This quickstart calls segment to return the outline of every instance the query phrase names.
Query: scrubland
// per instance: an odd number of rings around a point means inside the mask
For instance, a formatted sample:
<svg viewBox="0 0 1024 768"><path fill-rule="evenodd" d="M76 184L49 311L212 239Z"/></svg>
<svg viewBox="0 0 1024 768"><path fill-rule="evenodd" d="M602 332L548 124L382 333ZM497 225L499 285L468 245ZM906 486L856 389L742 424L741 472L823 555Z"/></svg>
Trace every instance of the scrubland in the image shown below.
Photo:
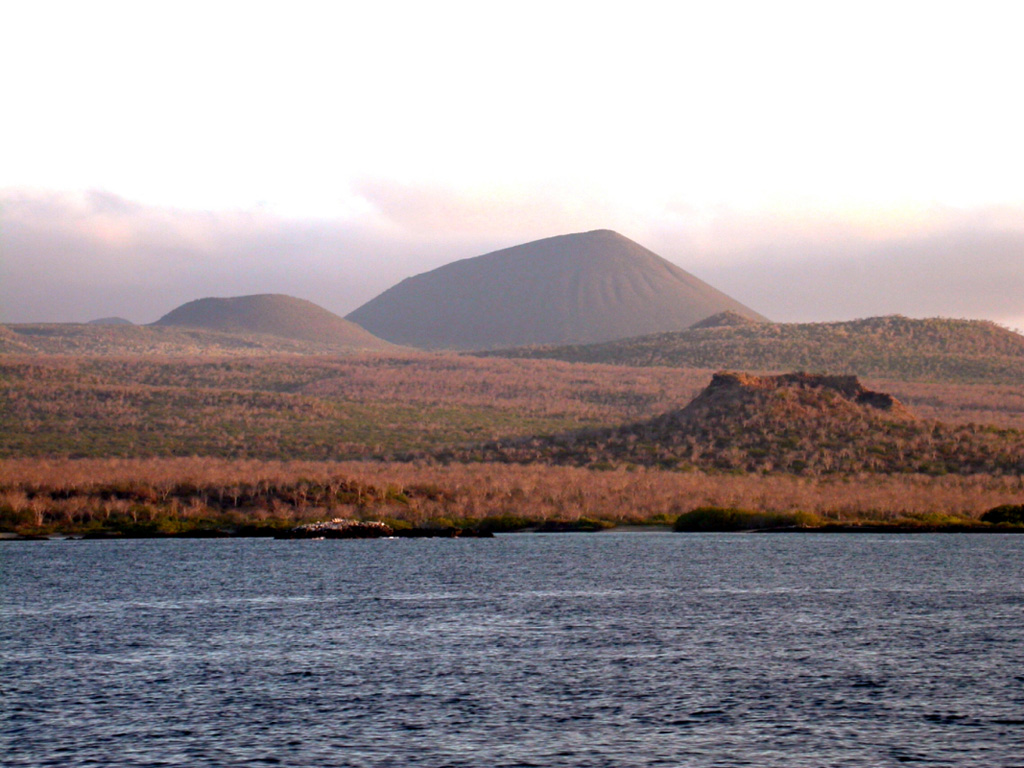
<svg viewBox="0 0 1024 768"><path fill-rule="evenodd" d="M159 456L206 455L237 458L338 459L380 456L523 435L552 433L580 427L617 423L653 415L689 401L710 378L710 372L637 369L543 361L483 360L452 355L357 355L345 357L276 356L267 358L166 358L0 357L0 456Z"/></svg>
<svg viewBox="0 0 1024 768"><path fill-rule="evenodd" d="M609 428L655 418L689 403L711 380L711 369L629 366L423 354L360 354L349 356L280 355L236 357L71 356L0 356L0 530L31 532L135 531L141 534L210 528L267 529L323 518L381 519L416 525L477 524L486 519L494 530L509 530L546 520L671 524L680 514L705 506L813 514L825 521L870 520L922 524L974 520L993 506L1024 503L1024 483L1019 473L972 470L909 463L900 471L838 471L827 463L759 465L753 472L737 466L643 466L634 461L585 461L583 466L440 460L446 450L490 442ZM1024 385L1005 382L889 380L865 380L870 387L894 393L920 417L964 425L993 441L999 429L1024 429Z"/></svg>
<svg viewBox="0 0 1024 768"><path fill-rule="evenodd" d="M498 356L626 365L738 369L752 371L807 371L896 380L959 383L1017 384L1024 376L1024 336L987 321L941 318L915 319L898 316L889 316L834 323L762 323L691 329L588 345L546 346L489 352Z"/></svg>
<svg viewBox="0 0 1024 768"><path fill-rule="evenodd" d="M454 460L563 464L586 467L611 467L634 464L672 469L696 469L823 476L833 474L981 474L1019 476L1024 473L1024 431L970 424L952 425L921 419L891 395L864 388L855 377L797 373L763 376L720 372L700 395L686 406L643 421L612 427L583 429L557 435L502 440L467 448L446 450L437 455Z"/></svg>
<svg viewBox="0 0 1024 768"><path fill-rule="evenodd" d="M552 434L579 428L612 426L653 417L689 402L711 380L711 369L617 366L541 360L484 359L452 355L385 356L364 354L345 357L287 356L228 358L201 356L180 358L43 356L0 356L0 457L45 456L116 457L205 455L232 458L340 460L421 451L520 436ZM1024 430L1024 385L926 383L868 379L865 384L896 395L924 418Z"/></svg>
<svg viewBox="0 0 1024 768"><path fill-rule="evenodd" d="M867 521L927 525L977 520L985 511L1000 505L1024 503L1024 481L1020 477L895 475L872 475L819 477L670 471L635 467L606 471L560 466L500 464L434 464L418 462L290 462L204 458L166 458L158 459L0 459L0 528L24 532L120 530L169 533L194 528L282 527L300 522L338 517L405 522L409 524L477 526L485 522L496 530L515 529L544 521L602 520L619 524L670 524L681 514L703 507L736 507L771 512L804 512L828 522Z"/></svg>

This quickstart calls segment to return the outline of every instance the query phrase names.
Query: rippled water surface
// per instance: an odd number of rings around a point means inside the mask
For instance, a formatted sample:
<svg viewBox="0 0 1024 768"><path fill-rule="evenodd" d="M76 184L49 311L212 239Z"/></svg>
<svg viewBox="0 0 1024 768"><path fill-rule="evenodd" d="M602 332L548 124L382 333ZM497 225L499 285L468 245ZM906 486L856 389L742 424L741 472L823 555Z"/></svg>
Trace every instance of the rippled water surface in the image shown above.
<svg viewBox="0 0 1024 768"><path fill-rule="evenodd" d="M1024 537L953 535L704 535L612 532L597 534L505 535L492 540L273 541L251 540L17 542L0 544L0 753L6 766L259 766L753 766L1024 765Z"/></svg>

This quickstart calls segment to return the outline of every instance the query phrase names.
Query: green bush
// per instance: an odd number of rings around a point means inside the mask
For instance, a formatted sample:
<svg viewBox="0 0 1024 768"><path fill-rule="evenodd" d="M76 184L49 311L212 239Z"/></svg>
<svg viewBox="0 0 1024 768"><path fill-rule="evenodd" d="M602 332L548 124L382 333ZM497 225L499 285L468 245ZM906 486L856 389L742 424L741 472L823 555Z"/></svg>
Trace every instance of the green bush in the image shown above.
<svg viewBox="0 0 1024 768"><path fill-rule="evenodd" d="M680 515L673 526L676 532L722 532L794 527L815 527L821 524L821 519L814 514L803 512L760 512L746 509L705 506Z"/></svg>
<svg viewBox="0 0 1024 768"><path fill-rule="evenodd" d="M1024 525L1024 504L1017 505L1000 505L986 512L981 516L981 520L986 523L995 524Z"/></svg>
<svg viewBox="0 0 1024 768"><path fill-rule="evenodd" d="M507 514L489 516L480 521L478 528L483 531L494 533L520 531L531 526L535 522L523 516L505 513Z"/></svg>
<svg viewBox="0 0 1024 768"><path fill-rule="evenodd" d="M596 532L616 527L614 522L583 517L575 520L545 519L535 528L539 532Z"/></svg>

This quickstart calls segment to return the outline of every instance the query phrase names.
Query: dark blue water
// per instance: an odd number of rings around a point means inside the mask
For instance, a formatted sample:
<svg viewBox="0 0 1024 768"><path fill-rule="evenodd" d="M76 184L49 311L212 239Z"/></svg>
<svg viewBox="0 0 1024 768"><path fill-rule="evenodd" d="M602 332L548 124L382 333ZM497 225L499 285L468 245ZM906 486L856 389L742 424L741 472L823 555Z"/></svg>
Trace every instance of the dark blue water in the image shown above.
<svg viewBox="0 0 1024 768"><path fill-rule="evenodd" d="M1 761L5 766L742 766L1024 766L1024 536L704 535L614 533L508 536L487 540L18 542L0 544Z"/></svg>

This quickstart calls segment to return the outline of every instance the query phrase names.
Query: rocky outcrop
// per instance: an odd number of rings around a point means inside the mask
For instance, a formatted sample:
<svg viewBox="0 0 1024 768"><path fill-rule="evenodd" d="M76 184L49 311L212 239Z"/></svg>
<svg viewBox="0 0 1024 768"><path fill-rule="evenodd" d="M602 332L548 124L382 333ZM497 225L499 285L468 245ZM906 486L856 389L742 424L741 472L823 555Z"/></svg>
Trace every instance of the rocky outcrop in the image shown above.
<svg viewBox="0 0 1024 768"><path fill-rule="evenodd" d="M403 527L395 528L380 521L360 521L349 519L336 518L330 521L309 523L297 526L277 534L274 538L285 539L359 539L393 537L400 538L492 538L494 533L486 530L469 528L424 526Z"/></svg>
<svg viewBox="0 0 1024 768"><path fill-rule="evenodd" d="M389 537L394 535L394 529L384 523L376 521L359 521L348 519L336 518L330 521L310 523L296 526L280 534L275 538L294 539L360 539Z"/></svg>
<svg viewBox="0 0 1024 768"><path fill-rule="evenodd" d="M653 466L669 469L818 475L864 473L974 474L1019 475L1024 469L1024 433L966 425L954 426L920 420L893 396L865 388L855 376L812 374L798 372L765 376L723 371L688 405L647 420L612 428L574 430L561 434L506 440L437 455L442 460L564 464L604 469L634 465Z"/></svg>
<svg viewBox="0 0 1024 768"><path fill-rule="evenodd" d="M693 403L698 404L702 398L713 398L719 395L742 397L744 393L762 393L790 389L825 392L830 391L839 395L848 402L885 411L889 416L914 417L895 397L887 393L873 391L865 388L856 376L815 374L797 372L778 375L761 376L732 372L715 373L708 387ZM824 399L820 404L824 412L834 405Z"/></svg>

